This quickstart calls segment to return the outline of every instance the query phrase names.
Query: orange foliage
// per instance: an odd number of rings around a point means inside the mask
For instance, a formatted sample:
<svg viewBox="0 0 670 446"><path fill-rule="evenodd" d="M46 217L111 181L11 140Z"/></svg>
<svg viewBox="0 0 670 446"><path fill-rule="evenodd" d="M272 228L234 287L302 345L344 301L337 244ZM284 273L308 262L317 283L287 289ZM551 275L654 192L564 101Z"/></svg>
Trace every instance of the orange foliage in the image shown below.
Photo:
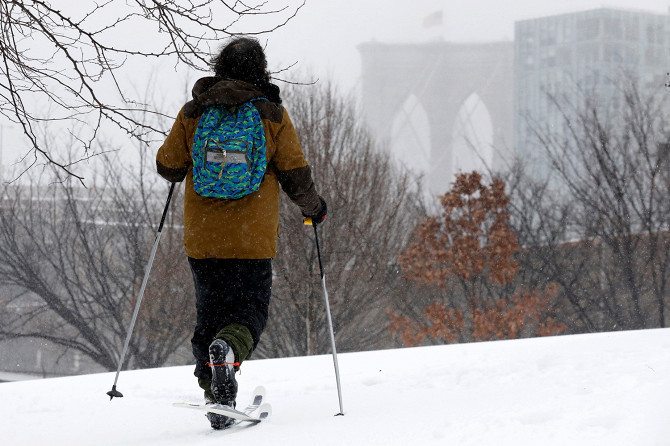
<svg viewBox="0 0 670 446"><path fill-rule="evenodd" d="M511 299L503 298L483 306L472 309L474 326L473 336L475 340L514 339L518 337L521 330L528 326L535 326L534 334L541 336L556 335L565 330L566 326L556 322L551 318L542 318L557 292L557 285L551 284L543 295L536 290L531 292L526 291L513 295Z"/></svg>
<svg viewBox="0 0 670 446"><path fill-rule="evenodd" d="M497 284L509 283L516 274L518 267L514 255L519 249L516 236L507 223L509 219L507 208L509 200L504 191L505 183L496 178L488 188L481 183L482 176L476 172L467 174L459 174L451 191L440 198L443 210L442 217L429 217L418 229L415 240L404 253L399 256L399 263L408 278L430 284L436 284L443 287L447 279L453 276L469 281L475 280L484 274Z"/></svg>
<svg viewBox="0 0 670 446"><path fill-rule="evenodd" d="M449 279L455 277L461 280L468 310L450 309L437 301L423 311L428 324L398 314L389 309L390 331L394 337L399 335L406 346L418 345L427 337L434 339L439 338L451 343L463 339L467 327L472 330L469 337L476 341L517 338L524 327L540 336L560 334L566 327L545 316L558 289L556 285L550 285L544 293L537 291L524 291L485 303L476 294L475 283L488 284L487 288L504 285L512 282L518 271L518 264L514 257L519 250L516 236L509 225L508 198L504 191L505 183L495 178L489 187L482 184L482 176L476 172L457 175L452 190L440 198L443 211L441 217L430 217L418 227L415 240L399 258L399 263L407 279L445 287ZM466 316L471 323L466 325Z"/></svg>
<svg viewBox="0 0 670 446"><path fill-rule="evenodd" d="M516 294L510 299L502 298L493 303L470 307L470 315L473 326L472 337L473 341L485 341L518 338L522 329L530 328L536 336L547 336L561 334L567 327L555 321L550 317L543 317L556 293L557 285L550 285L544 294L535 291ZM388 309L390 321L389 329L394 337L400 335L404 346L415 346L421 344L426 337L433 339L441 338L450 343L458 341L465 328L463 310L448 309L441 303L435 302L423 311L429 324L425 325L406 316L402 316Z"/></svg>

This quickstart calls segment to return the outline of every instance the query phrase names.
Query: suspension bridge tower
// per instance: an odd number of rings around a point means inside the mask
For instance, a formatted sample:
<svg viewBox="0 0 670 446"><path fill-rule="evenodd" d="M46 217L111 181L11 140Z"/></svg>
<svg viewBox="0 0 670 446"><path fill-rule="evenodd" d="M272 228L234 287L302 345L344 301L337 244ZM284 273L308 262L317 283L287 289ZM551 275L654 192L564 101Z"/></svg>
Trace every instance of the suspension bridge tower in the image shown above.
<svg viewBox="0 0 670 446"><path fill-rule="evenodd" d="M362 95L363 111L368 125L378 139L394 156L401 165L424 177L426 185L432 194L444 194L458 171L487 170L499 171L505 168L512 152L513 130L514 46L512 42L476 43L451 43L442 41L420 44L389 44L370 42L359 45L362 62Z"/></svg>

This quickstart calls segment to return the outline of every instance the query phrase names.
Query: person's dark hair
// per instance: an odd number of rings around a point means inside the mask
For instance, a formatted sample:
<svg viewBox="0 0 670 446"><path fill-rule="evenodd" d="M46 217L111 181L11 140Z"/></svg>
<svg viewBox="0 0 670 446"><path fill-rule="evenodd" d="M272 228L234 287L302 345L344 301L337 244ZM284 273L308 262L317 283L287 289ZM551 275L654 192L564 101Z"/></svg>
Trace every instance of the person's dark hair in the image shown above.
<svg viewBox="0 0 670 446"><path fill-rule="evenodd" d="M219 54L213 57L211 63L215 76L223 78L238 80L250 83L260 87L270 83L270 76L267 70L267 61L262 47L257 39L249 37L236 37L224 45Z"/></svg>

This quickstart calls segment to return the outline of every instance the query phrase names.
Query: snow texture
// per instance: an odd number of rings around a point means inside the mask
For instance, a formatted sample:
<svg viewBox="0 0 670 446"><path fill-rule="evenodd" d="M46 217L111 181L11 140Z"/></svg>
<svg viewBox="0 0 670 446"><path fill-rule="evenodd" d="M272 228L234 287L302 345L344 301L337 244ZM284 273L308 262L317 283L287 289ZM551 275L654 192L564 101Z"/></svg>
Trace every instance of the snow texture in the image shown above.
<svg viewBox="0 0 670 446"><path fill-rule="evenodd" d="M273 405L273 417L260 425L228 431L212 431L202 413L172 407L172 401L202 401L190 366L122 372L117 387L126 396L110 401L106 394L113 382L114 373L0 384L0 443L4 445L193 445L247 444L252 445L424 445L663 446L670 445L670 427L667 404L670 393L670 329L651 330L367 352L339 355L345 416L334 416L339 409L331 355L245 362L238 379L240 386L239 401L245 404L257 383L267 387L267 401Z"/></svg>

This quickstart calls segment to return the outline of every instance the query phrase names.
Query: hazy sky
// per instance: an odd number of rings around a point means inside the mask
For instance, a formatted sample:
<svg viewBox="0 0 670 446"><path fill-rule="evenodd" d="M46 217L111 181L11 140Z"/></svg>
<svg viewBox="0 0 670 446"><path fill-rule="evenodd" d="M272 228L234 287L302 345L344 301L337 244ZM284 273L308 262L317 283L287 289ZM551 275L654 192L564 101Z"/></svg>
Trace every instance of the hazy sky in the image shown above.
<svg viewBox="0 0 670 446"><path fill-rule="evenodd" d="M299 61L301 67L310 68L343 84L345 88L355 87L360 75L360 60L356 45L373 39L382 42L425 42L442 38L447 41L470 41L513 40L514 21L555 14L606 7L630 9L661 13L668 13L670 1L663 0L426 0L307 0L307 4L292 23L268 37L268 56L271 63ZM424 18L436 11L443 11L443 25L426 28L423 25Z"/></svg>
<svg viewBox="0 0 670 446"><path fill-rule="evenodd" d="M329 78L341 85L345 92L359 87L360 73L360 59L356 45L373 40L380 42L426 42L441 39L448 41L472 41L513 40L514 21L554 14L605 7L633 9L667 14L670 0L527 0L307 0L306 4L296 17L286 26L260 39L267 41L267 52L271 68L286 67L298 61L296 69L280 76L292 80L297 80L297 71L314 73L321 79ZM0 130L3 134L3 147L0 157L3 164L10 165L23 153L20 129L0 115ZM163 89L168 101L184 103L186 88L174 88L175 79L182 81L187 76L194 79L203 73L187 72L170 66L160 75L171 85ZM443 11L443 24L428 28L423 26L424 18L437 11ZM70 7L78 7L80 0L53 0L54 5L65 4ZM151 39L154 29L138 30L135 35ZM271 6L285 2L298 6L303 0L271 0ZM131 80L141 84L143 80L136 77Z"/></svg>

